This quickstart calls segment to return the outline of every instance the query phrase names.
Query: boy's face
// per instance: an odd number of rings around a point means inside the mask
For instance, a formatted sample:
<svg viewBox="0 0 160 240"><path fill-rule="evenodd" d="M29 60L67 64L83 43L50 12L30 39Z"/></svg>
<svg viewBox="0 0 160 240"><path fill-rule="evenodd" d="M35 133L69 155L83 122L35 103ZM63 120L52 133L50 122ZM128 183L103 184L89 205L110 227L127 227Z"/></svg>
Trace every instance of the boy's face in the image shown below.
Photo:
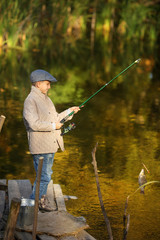
<svg viewBox="0 0 160 240"><path fill-rule="evenodd" d="M41 81L37 82L37 86L43 94L47 94L47 93L50 88L50 81L44 80L46 81Z"/></svg>

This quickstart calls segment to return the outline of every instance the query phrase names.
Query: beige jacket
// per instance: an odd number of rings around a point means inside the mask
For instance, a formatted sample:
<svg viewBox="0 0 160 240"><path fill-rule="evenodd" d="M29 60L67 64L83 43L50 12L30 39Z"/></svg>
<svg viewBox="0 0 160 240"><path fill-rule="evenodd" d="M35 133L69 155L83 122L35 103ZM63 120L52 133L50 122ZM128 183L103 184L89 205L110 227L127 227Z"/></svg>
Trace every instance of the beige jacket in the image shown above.
<svg viewBox="0 0 160 240"><path fill-rule="evenodd" d="M53 125L53 123L55 123L59 121L67 115L68 115L69 111L70 110L66 110L59 114L57 113L54 105L50 98L46 95L42 93L39 89L33 86L32 86L30 94L27 97L24 103L24 107L23 112L24 123L26 127L28 139L29 147L31 154L56 153L59 147L60 147L62 151L64 151L64 147L63 138L60 134L61 134L61 130L54 130Z"/></svg>

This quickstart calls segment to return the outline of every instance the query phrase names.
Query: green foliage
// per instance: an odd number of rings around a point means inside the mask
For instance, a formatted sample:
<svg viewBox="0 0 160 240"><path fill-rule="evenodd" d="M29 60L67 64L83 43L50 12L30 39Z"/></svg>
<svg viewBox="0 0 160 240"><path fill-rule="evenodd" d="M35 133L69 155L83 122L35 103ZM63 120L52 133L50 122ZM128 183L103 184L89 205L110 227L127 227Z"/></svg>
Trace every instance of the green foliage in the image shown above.
<svg viewBox="0 0 160 240"><path fill-rule="evenodd" d="M103 0L94 2L89 0L82 2L70 0L67 1L63 0L58 1L53 0L47 1L46 0L24 1L17 0L13 1L9 0L9 1L2 0L1 3L0 26L0 45L6 44L9 47L19 47L27 49L34 49L41 48L45 45L50 44L50 39L57 38L58 36L60 42L65 41L73 44L80 39L84 39L87 33L87 38L91 35L93 31L97 32L97 36L106 39L107 42L112 40L114 35L121 37L125 37L128 39L134 39L138 40L141 39L149 41L156 42L159 34L160 34L160 8L158 2L151 1L147 2L142 0L136 1L131 0L129 1L105 1ZM93 20L96 20L96 25L92 27ZM98 40L95 34L94 42Z"/></svg>
<svg viewBox="0 0 160 240"><path fill-rule="evenodd" d="M78 85L83 85L79 83L81 82L81 76L75 74L76 71L69 71L69 72L65 74L67 74L67 82L66 80L65 84L58 84L58 86L54 87L57 89L52 88L50 91L50 97L55 100L54 101L55 104L62 104L67 103L74 102L74 105L75 104L79 103L82 99L83 92L83 88L79 88Z"/></svg>
<svg viewBox="0 0 160 240"><path fill-rule="evenodd" d="M153 7L142 2L129 1L128 4L125 4L121 14L121 21L125 22L125 36L129 39L133 38L136 39L141 39L145 40L146 38L150 40L155 41L158 36L159 32L158 30L156 33L155 28L156 24L157 25L155 21L155 16L154 18L155 11ZM159 18L158 24L160 24L160 20Z"/></svg>
<svg viewBox="0 0 160 240"><path fill-rule="evenodd" d="M141 33L141 30L140 25L141 27L143 23L144 25L144 22L149 11L149 9L145 8L144 7L144 6L137 3L129 3L125 9L122 13L122 17L123 21L125 21L127 25L126 25L127 27L126 32L126 36L130 39L131 37L136 38L144 38L144 32L142 31ZM143 27L141 28L143 29L147 26Z"/></svg>

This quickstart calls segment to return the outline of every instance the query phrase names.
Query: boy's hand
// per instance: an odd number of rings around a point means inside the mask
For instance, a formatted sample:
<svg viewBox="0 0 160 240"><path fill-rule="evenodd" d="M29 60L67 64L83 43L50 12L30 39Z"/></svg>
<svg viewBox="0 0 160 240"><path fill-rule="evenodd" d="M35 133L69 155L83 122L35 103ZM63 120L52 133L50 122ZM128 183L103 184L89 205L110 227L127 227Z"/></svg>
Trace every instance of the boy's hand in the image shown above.
<svg viewBox="0 0 160 240"><path fill-rule="evenodd" d="M80 108L77 106L72 107L70 109L72 113L73 110L75 115L79 110L80 112Z"/></svg>
<svg viewBox="0 0 160 240"><path fill-rule="evenodd" d="M61 128L63 125L62 123L58 122L56 124L56 128L57 130Z"/></svg>

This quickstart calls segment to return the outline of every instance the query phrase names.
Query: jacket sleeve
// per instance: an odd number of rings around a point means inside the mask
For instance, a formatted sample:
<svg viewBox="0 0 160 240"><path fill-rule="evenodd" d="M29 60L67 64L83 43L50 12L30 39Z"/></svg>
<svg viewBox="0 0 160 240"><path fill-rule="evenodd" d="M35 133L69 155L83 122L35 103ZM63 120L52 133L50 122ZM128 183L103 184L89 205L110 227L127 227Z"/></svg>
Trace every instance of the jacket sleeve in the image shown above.
<svg viewBox="0 0 160 240"><path fill-rule="evenodd" d="M51 99L49 97L49 100L51 104L54 108L55 111L57 115L57 120L60 121L70 113L71 113L71 112L70 108L69 108L65 110L60 113L57 112L55 107ZM73 117L73 115L71 116L66 120L68 121L72 119Z"/></svg>
<svg viewBox="0 0 160 240"><path fill-rule="evenodd" d="M27 130L38 131L53 131L53 124L52 122L44 121L40 120L39 116L38 115L36 104L33 99L32 99L29 98L25 100L24 105L23 113L24 123L27 129Z"/></svg>
<svg viewBox="0 0 160 240"><path fill-rule="evenodd" d="M59 116L60 121L70 113L71 113L70 109L68 109L58 114ZM73 117L73 115L71 116L66 120L68 121L72 119Z"/></svg>

